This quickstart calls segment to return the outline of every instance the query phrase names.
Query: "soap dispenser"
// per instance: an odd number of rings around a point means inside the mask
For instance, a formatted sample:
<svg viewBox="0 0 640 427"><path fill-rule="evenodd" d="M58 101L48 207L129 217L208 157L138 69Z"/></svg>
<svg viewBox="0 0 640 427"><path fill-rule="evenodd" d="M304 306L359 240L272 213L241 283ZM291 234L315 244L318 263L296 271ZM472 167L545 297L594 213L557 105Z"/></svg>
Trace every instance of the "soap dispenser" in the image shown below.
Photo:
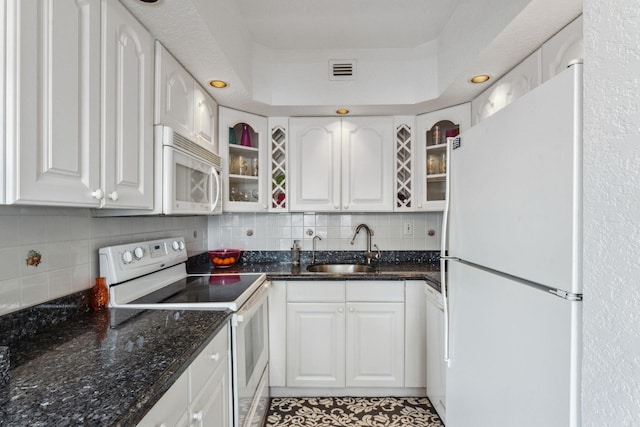
<svg viewBox="0 0 640 427"><path fill-rule="evenodd" d="M298 240L294 240L293 247L291 248L291 252L292 264L295 265L299 265L300 263L300 241Z"/></svg>

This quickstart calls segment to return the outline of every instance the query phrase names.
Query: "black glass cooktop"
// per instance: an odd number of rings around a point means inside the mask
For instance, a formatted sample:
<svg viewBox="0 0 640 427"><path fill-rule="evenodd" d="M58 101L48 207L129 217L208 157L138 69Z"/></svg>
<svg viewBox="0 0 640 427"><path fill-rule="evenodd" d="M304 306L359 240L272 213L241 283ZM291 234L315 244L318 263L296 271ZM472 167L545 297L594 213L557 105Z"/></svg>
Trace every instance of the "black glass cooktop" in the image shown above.
<svg viewBox="0 0 640 427"><path fill-rule="evenodd" d="M227 303L234 302L262 276L261 274L235 274L232 273L223 275L189 276L163 288L131 302L131 304L153 304L190 303Z"/></svg>

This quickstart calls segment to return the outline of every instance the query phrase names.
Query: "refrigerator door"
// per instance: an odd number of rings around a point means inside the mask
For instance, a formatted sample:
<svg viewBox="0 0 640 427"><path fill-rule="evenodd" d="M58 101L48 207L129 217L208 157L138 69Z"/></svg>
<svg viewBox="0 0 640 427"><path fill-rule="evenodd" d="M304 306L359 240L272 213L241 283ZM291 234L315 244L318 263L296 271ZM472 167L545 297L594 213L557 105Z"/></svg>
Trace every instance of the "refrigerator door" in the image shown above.
<svg viewBox="0 0 640 427"><path fill-rule="evenodd" d="M582 65L577 63L462 134L460 147L451 151L451 164L449 228L449 255L535 282L572 293L581 293L581 253L582 111Z"/></svg>
<svg viewBox="0 0 640 427"><path fill-rule="evenodd" d="M449 263L451 318L450 366L447 375L447 427L541 427L579 427L579 338L581 302L571 302L540 290L455 261Z"/></svg>

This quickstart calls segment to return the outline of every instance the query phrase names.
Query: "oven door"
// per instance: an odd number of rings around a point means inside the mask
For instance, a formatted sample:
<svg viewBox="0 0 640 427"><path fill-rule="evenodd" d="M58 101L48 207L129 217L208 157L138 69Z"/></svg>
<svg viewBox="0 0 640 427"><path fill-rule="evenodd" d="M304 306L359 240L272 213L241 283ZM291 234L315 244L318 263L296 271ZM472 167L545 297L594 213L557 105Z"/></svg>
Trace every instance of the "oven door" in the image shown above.
<svg viewBox="0 0 640 427"><path fill-rule="evenodd" d="M217 205L220 201L220 177L213 165L181 150L168 146L163 146L163 214L210 214L214 212Z"/></svg>
<svg viewBox="0 0 640 427"><path fill-rule="evenodd" d="M259 395L260 390L259 385L268 364L268 309L267 300L270 283L266 281L233 316L233 332L232 337L235 354L234 361L234 415L236 419L235 425L241 427L245 425L250 425L250 421L247 417L249 413L255 411L255 406L263 396Z"/></svg>

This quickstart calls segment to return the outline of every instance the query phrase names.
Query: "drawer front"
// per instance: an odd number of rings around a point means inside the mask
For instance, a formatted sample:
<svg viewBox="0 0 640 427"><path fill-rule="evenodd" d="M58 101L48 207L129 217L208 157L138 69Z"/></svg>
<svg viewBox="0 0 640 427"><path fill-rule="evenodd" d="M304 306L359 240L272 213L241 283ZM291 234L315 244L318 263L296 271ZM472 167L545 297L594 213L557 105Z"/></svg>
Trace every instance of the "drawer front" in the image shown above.
<svg viewBox="0 0 640 427"><path fill-rule="evenodd" d="M189 393L188 375L185 371L179 378L158 401L145 416L137 427L152 427L164 425L169 426L175 426L180 425L179 420L186 414L189 403Z"/></svg>
<svg viewBox="0 0 640 427"><path fill-rule="evenodd" d="M367 302L404 302L404 281L348 281L346 284L346 301Z"/></svg>
<svg viewBox="0 0 640 427"><path fill-rule="evenodd" d="M345 281L312 281L306 282L294 281L287 283L287 302L345 302Z"/></svg>
<svg viewBox="0 0 640 427"><path fill-rule="evenodd" d="M198 356L191 365L189 370L190 376L190 383L191 399L194 399L195 397L204 386L207 381L213 374L216 368L222 364L226 360L225 356L227 355L229 347L229 326L227 323L214 338Z"/></svg>

